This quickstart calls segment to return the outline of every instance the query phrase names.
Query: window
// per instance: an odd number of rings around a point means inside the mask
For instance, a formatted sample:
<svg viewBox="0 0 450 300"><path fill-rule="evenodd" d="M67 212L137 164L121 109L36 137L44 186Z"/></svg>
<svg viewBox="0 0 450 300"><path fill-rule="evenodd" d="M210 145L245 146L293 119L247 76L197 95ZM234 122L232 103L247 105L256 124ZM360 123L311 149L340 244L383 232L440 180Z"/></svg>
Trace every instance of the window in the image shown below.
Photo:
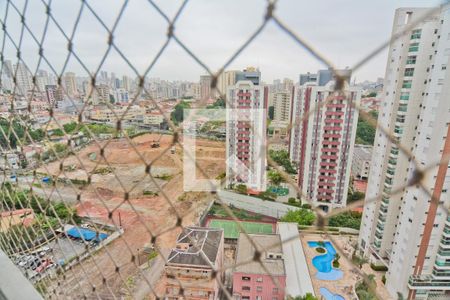
<svg viewBox="0 0 450 300"><path fill-rule="evenodd" d="M415 29L417 30L413 30L411 34L411 39L420 39L421 35L421 29Z"/></svg>
<svg viewBox="0 0 450 300"><path fill-rule="evenodd" d="M404 80L402 86L402 88L411 88L412 84L412 80Z"/></svg>
<svg viewBox="0 0 450 300"><path fill-rule="evenodd" d="M407 105L405 104L399 104L398 111L405 112L407 111Z"/></svg>
<svg viewBox="0 0 450 300"><path fill-rule="evenodd" d="M277 294L278 292L278 288L273 288L272 292L274 293L272 294Z"/></svg>
<svg viewBox="0 0 450 300"><path fill-rule="evenodd" d="M415 64L416 62L416 58L418 57L414 56L408 56L406 62L406 64Z"/></svg>
<svg viewBox="0 0 450 300"><path fill-rule="evenodd" d="M241 280L246 281L250 281L250 277L247 277L245 276L241 278L243 279Z"/></svg>
<svg viewBox="0 0 450 300"><path fill-rule="evenodd" d="M414 72L414 68L405 68L404 76L413 76Z"/></svg>
<svg viewBox="0 0 450 300"><path fill-rule="evenodd" d="M250 287L248 286L242 286L242 291L250 291Z"/></svg>
<svg viewBox="0 0 450 300"><path fill-rule="evenodd" d="M409 46L409 50L407 51L412 52L417 52L419 48L419 43L411 43Z"/></svg>
<svg viewBox="0 0 450 300"><path fill-rule="evenodd" d="M256 289L257 292L262 292L263 289L262 286L257 286Z"/></svg>
<svg viewBox="0 0 450 300"><path fill-rule="evenodd" d="M256 300L262 300L262 296L256 296Z"/></svg>
<svg viewBox="0 0 450 300"><path fill-rule="evenodd" d="M408 92L401 92L400 95L400 100L409 100L410 93Z"/></svg>
<svg viewBox="0 0 450 300"><path fill-rule="evenodd" d="M256 280L256 282L263 282L263 278L262 277L258 277Z"/></svg>

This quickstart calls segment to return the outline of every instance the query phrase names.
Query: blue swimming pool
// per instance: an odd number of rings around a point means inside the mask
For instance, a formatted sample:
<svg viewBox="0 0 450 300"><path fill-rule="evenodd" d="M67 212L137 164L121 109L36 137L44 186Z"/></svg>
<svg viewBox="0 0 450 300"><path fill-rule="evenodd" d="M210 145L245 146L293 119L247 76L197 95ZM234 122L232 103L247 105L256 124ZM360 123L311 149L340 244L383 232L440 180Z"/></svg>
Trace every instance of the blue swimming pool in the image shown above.
<svg viewBox="0 0 450 300"><path fill-rule="evenodd" d="M326 250L327 250L325 254L320 255L316 256L312 259L312 263L318 271L316 275L317 279L322 280L340 280L343 276L343 271L339 270L332 267L332 262L336 253L336 251L331 242L327 241L323 243ZM315 248L319 246L319 242L310 241L307 246Z"/></svg>
<svg viewBox="0 0 450 300"><path fill-rule="evenodd" d="M344 300L346 299L342 296L338 294L334 294L331 292L326 288L321 287L320 290L320 294L327 300Z"/></svg>

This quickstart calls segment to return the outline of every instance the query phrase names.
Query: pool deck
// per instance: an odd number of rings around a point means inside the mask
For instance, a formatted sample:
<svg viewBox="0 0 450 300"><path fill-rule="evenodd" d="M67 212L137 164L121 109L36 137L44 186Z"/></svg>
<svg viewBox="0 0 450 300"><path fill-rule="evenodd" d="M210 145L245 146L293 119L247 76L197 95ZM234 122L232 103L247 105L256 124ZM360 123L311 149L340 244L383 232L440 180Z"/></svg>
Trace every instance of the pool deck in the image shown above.
<svg viewBox="0 0 450 300"><path fill-rule="evenodd" d="M323 237L319 234L300 234L309 272L311 277L314 290L316 295L320 295L320 287L328 288L327 289L334 294L338 294L342 296L347 300L356 299L356 295L353 293L354 285L361 277L354 271L352 271L355 267L350 263L345 260L343 253L340 253L333 243L332 243L337 252L341 255L340 264L340 269L344 272L343 277L339 280L330 281L320 280L316 278L317 269L312 265L312 260L315 256L320 255L315 249L307 244L310 241L318 241L322 240L327 241L326 237Z"/></svg>

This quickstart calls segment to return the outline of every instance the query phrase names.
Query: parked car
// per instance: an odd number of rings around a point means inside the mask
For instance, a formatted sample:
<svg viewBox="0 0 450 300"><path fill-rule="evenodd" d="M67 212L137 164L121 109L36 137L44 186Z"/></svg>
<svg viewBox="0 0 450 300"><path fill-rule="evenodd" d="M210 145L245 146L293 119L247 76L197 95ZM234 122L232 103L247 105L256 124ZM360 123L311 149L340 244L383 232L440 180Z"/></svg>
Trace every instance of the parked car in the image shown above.
<svg viewBox="0 0 450 300"><path fill-rule="evenodd" d="M35 272L41 273L50 268L55 266L55 265L51 259L44 259L46 260L42 260L40 266L36 268Z"/></svg>

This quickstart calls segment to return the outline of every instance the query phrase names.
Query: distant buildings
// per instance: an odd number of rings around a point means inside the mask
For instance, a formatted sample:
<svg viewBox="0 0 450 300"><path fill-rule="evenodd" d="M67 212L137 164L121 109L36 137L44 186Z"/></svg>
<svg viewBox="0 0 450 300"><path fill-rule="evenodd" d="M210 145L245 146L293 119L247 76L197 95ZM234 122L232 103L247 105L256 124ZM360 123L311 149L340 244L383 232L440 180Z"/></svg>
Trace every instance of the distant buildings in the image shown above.
<svg viewBox="0 0 450 300"><path fill-rule="evenodd" d="M63 84L65 91L65 92L70 99L75 98L73 97L78 96L77 82L76 81L75 73L71 72L66 72L63 78Z"/></svg>
<svg viewBox="0 0 450 300"><path fill-rule="evenodd" d="M278 300L285 299L286 273L283 257L282 243L279 235L275 234L270 235L258 234L248 234L240 233L236 252L236 267L233 268L233 297L237 300L261 300L265 299ZM255 256L256 251L261 252L260 261L252 261ZM257 250L253 245L257 245ZM251 238L253 243L249 242Z"/></svg>
<svg viewBox="0 0 450 300"><path fill-rule="evenodd" d="M285 91L283 92L276 92L273 97L274 115L274 121L282 122L286 122L288 123L290 122L291 112L291 94L293 94L289 91Z"/></svg>
<svg viewBox="0 0 450 300"><path fill-rule="evenodd" d="M200 99L203 100L207 100L212 97L211 84L211 76L209 75L203 75L201 76L200 77Z"/></svg>
<svg viewBox="0 0 450 300"><path fill-rule="evenodd" d="M408 33L393 41L389 49L383 93L383 104L380 109L378 122L383 125L404 148L412 152L413 160L379 130L377 130L362 222L358 244L361 251L375 264L385 265L388 269L386 276L386 287L392 297L402 294L405 299L450 299L450 220L449 211L450 199L448 195L450 188L448 155L450 155L450 58L450 8L445 6L414 26ZM393 36L409 27L424 14L429 12L429 8L401 8L396 10L392 32ZM423 188L415 184L407 188L403 188L414 177L416 170L414 160L418 162L419 167L428 171L421 181Z"/></svg>
<svg viewBox="0 0 450 300"><path fill-rule="evenodd" d="M349 86L345 87L343 93L334 92L334 80L324 85L318 85L314 83L306 83L301 86L296 86L293 98L292 129L290 135L290 159L298 164L298 184L302 191L315 205L320 207L325 211L329 211L335 207L346 207L347 192L350 176L351 162L356 131L358 112L351 104L358 104L361 96L359 88ZM307 118L302 118L312 110L315 111ZM318 82L320 76L313 81ZM328 78L324 74L321 78ZM328 103L323 104L324 100Z"/></svg>
<svg viewBox="0 0 450 300"><path fill-rule="evenodd" d="M170 253L165 266L166 294L167 299L201 300L199 299L212 300L220 299L220 293L221 293L218 282L223 280L223 274L219 271L217 275L213 275L213 271L222 269L223 263L224 239L222 229L216 229L196 227L186 227L178 237L175 248Z"/></svg>
<svg viewBox="0 0 450 300"><path fill-rule="evenodd" d="M237 74L239 79L234 86L229 87L227 95L228 103L226 114L227 125L226 144L226 162L227 186L243 184L249 188L259 191L266 191L266 126L267 91L259 84L260 72L249 68Z"/></svg>
<svg viewBox="0 0 450 300"><path fill-rule="evenodd" d="M372 146L368 145L355 145L352 160L352 174L355 179L362 180L367 180L369 175L371 161L372 159Z"/></svg>
<svg viewBox="0 0 450 300"><path fill-rule="evenodd" d="M309 72L305 74L300 74L299 79L299 85L301 86L307 83L314 83L319 86L323 86L325 85L332 80L333 80L333 74L332 70L319 70L316 74L310 73Z"/></svg>

